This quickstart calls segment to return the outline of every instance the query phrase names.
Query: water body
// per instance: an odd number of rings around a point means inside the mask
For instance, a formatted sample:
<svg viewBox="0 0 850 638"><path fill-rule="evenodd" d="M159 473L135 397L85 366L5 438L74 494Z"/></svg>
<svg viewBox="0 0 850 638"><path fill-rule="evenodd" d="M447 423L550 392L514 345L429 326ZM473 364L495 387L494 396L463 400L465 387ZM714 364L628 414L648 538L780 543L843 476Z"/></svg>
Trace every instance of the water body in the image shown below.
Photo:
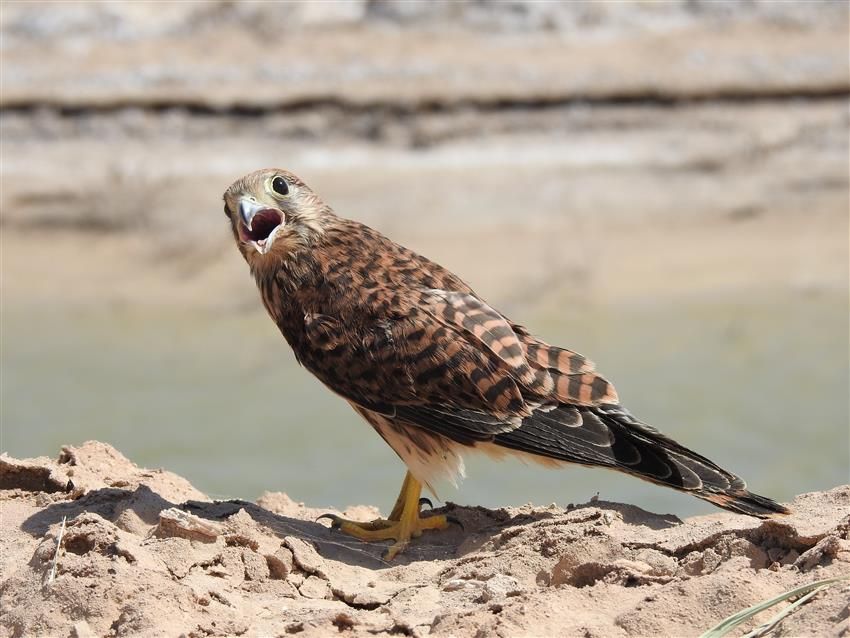
<svg viewBox="0 0 850 638"><path fill-rule="evenodd" d="M105 309L68 311L6 307L2 327L2 449L17 457L58 453L60 445L94 439L109 442L140 465L172 469L212 496L256 499L264 490L281 490L312 505L341 507L360 502L389 507L405 470L388 446L343 402L299 367L274 326L260 310L226 314L201 311ZM781 500L850 481L848 394L848 297L842 292L786 292L740 294L613 305L564 303L564 312L509 313L552 343L570 347L591 357L618 388L622 401L639 417L747 479L752 489ZM601 498L635 503L651 510L685 515L714 511L709 504L611 472L574 467L550 470L513 461L499 463L472 456L467 463L468 477L459 490L441 489L439 497L461 503L491 506L583 502L598 492Z"/></svg>

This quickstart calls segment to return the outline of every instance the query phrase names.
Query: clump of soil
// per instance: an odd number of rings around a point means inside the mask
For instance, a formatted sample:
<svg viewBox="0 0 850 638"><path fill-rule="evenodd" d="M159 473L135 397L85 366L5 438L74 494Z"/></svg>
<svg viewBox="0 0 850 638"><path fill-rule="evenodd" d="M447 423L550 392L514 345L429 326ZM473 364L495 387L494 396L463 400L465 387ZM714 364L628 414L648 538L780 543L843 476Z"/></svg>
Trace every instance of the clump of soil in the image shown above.
<svg viewBox="0 0 850 638"><path fill-rule="evenodd" d="M136 636L377 635L581 635L585 636L694 635L736 611L804 583L850 572L850 485L796 497L792 516L767 522L721 512L684 521L621 504L598 501L565 510L555 506L490 509L448 506L444 509L463 524L444 532L427 533L391 564L381 559L385 545L369 545L343 536L314 520L322 512L277 493L267 493L256 502L211 500L170 471L140 469L108 444L90 441L79 447L64 447L58 459L17 460L0 455L0 597L0 636ZM836 585L799 609L780 626L783 634L847 635L850 630L849 586ZM356 506L343 514L364 521L379 515L374 507Z"/></svg>

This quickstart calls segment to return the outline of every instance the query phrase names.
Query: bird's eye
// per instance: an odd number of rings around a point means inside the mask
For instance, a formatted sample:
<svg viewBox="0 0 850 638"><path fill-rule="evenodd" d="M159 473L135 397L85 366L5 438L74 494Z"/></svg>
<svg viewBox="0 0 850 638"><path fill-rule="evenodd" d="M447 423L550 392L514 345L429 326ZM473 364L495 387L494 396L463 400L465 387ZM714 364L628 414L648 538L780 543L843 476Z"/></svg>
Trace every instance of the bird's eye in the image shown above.
<svg viewBox="0 0 850 638"><path fill-rule="evenodd" d="M282 177L278 176L273 179L272 184L272 188L277 194L282 195L287 195L289 191L289 188L287 183Z"/></svg>

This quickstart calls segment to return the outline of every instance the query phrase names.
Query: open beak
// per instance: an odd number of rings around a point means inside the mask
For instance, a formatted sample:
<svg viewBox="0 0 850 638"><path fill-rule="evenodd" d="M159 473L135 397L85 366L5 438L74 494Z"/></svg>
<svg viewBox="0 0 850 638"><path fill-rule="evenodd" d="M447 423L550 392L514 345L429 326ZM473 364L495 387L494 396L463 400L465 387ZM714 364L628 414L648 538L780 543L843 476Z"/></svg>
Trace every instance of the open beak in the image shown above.
<svg viewBox="0 0 850 638"><path fill-rule="evenodd" d="M238 211L241 222L239 229L240 238L247 243L251 244L260 254L267 254L275 239L284 227L285 215L281 210L261 204L252 197L244 197L239 200Z"/></svg>

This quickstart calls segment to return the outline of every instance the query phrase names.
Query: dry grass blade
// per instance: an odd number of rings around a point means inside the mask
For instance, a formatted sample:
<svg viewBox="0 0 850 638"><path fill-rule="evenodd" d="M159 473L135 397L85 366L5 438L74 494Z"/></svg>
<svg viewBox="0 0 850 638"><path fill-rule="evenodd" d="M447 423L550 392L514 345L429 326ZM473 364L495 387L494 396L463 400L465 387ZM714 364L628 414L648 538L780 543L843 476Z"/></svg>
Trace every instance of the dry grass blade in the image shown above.
<svg viewBox="0 0 850 638"><path fill-rule="evenodd" d="M825 584L811 591L787 606L765 623L741 637L744 638L759 638L766 635L771 631L788 615L795 609L803 604L820 592L831 585Z"/></svg>
<svg viewBox="0 0 850 638"><path fill-rule="evenodd" d="M818 581L787 591L775 597L752 606L728 617L702 634L699 638L720 638L728 633L757 614L781 602L797 596L803 596L761 626L741 638L753 638L764 633L765 628L771 628L800 605L804 603L818 592L837 582L850 579L850 575L846 575Z"/></svg>
<svg viewBox="0 0 850 638"><path fill-rule="evenodd" d="M56 547L50 572L46 585L51 585L55 578L59 554L66 525L66 521L67 517L63 517L62 523L59 532Z"/></svg>

